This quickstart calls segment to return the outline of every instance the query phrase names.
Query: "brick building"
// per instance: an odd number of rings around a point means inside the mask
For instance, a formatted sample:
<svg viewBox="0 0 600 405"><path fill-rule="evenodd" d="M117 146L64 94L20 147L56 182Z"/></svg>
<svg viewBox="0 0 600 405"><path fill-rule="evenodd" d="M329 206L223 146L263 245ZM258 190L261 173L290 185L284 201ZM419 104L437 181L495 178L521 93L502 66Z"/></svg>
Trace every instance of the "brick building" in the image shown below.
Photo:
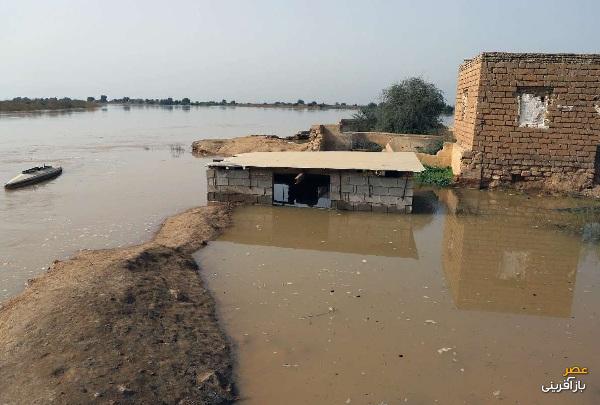
<svg viewBox="0 0 600 405"><path fill-rule="evenodd" d="M571 188L587 188L600 183L600 55L507 53L484 53L463 63L459 68L454 129L456 139L453 168L463 181L484 187L523 181L568 181Z"/></svg>

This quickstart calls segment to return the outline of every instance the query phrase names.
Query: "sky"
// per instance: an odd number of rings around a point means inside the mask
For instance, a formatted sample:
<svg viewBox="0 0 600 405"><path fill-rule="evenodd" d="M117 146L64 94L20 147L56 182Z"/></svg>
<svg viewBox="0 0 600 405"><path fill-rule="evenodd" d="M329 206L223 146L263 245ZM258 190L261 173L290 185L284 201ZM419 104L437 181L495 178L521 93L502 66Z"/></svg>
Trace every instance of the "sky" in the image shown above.
<svg viewBox="0 0 600 405"><path fill-rule="evenodd" d="M582 0L380 1L340 1L230 0L226 1L174 0L169 1L57 0L50 1L0 0L0 100L19 96L83 98L105 94L110 98L188 98L201 101L226 99L242 102L306 101L360 103L376 102L383 88L411 76L419 76L438 85L450 104L454 104L457 69L462 61L485 51L600 53L598 27L600 0Z"/></svg>

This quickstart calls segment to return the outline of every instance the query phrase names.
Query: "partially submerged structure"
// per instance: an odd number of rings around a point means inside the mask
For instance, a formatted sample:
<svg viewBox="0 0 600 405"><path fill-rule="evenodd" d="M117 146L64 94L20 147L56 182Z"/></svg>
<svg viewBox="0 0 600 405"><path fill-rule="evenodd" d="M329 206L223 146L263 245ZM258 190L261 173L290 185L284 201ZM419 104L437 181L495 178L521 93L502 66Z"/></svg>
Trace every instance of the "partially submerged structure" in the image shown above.
<svg viewBox="0 0 600 405"><path fill-rule="evenodd" d="M457 89L454 130L457 141L453 149L453 171L464 180L483 187L522 181L571 181L573 188L586 188L600 183L600 55L509 53L483 53L473 59L467 60L460 66Z"/></svg>
<svg viewBox="0 0 600 405"><path fill-rule="evenodd" d="M367 211L411 213L412 209L413 185L413 173L425 170L413 152L393 152L385 153L363 152L333 152L258 152L241 154L210 163L207 171L208 185L208 201L241 202L254 204L285 205Z"/></svg>

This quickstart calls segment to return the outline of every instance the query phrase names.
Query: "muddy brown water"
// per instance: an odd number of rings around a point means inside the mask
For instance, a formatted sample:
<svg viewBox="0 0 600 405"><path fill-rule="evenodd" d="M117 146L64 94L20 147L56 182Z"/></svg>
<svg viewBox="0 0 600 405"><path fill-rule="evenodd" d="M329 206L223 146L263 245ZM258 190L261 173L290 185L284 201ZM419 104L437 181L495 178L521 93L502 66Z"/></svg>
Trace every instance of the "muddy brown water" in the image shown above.
<svg viewBox="0 0 600 405"><path fill-rule="evenodd" d="M529 404L600 404L600 351L597 344L600 333L600 247L597 241L599 213L587 209L555 210L588 205L590 201L549 198L474 191L422 192L414 215L393 215L279 207L242 207L234 213L234 226L196 255L217 302L224 327L237 347L239 388L242 404L481 404L494 403ZM583 392L542 393L540 387L563 382L565 367L588 367L589 375L576 376L587 386Z"/></svg>
<svg viewBox="0 0 600 405"><path fill-rule="evenodd" d="M189 208L206 204L205 159L196 159L191 155L190 146L194 140L206 138L226 138L258 133L286 136L308 128L315 123L337 122L353 112L336 110L310 111L265 108L205 107L126 107L112 105L95 111L64 111L60 112L0 114L0 183L4 183L24 169L45 163L62 166L64 171L60 177L46 183L10 191L0 190L0 302L21 291L27 280L45 271L53 260L67 258L81 249L110 248L135 244L148 240L166 217Z"/></svg>

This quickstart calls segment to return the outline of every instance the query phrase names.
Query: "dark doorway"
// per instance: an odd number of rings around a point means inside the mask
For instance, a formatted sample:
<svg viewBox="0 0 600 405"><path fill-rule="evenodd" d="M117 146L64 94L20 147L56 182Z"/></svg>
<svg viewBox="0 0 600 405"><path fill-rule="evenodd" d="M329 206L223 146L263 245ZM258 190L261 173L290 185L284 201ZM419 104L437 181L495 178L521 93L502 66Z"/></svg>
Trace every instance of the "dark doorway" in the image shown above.
<svg viewBox="0 0 600 405"><path fill-rule="evenodd" d="M595 176L594 180L595 184L600 184L600 145L598 145L596 149L595 164Z"/></svg>
<svg viewBox="0 0 600 405"><path fill-rule="evenodd" d="M273 181L273 205L292 205L302 207L330 208L331 204L329 191L330 187L330 177L326 175L309 174L298 172L300 173L282 174L275 173Z"/></svg>

